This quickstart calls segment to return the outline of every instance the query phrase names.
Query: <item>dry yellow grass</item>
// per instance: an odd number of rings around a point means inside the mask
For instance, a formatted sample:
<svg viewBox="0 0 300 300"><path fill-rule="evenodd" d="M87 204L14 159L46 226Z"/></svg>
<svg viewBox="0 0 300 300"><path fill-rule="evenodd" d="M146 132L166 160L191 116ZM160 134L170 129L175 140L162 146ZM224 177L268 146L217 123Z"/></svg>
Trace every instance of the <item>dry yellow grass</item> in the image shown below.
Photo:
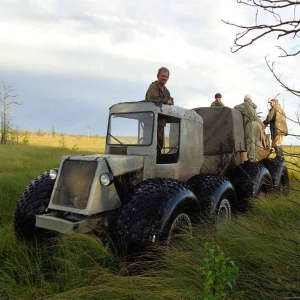
<svg viewBox="0 0 300 300"><path fill-rule="evenodd" d="M77 150L82 153L86 152L93 153L105 153L105 148L106 136L96 136L78 135L64 134L56 133L53 138L52 133L25 132L27 134L21 134L18 140L20 144L24 143L25 135L28 140L28 144L33 146L46 147L50 147ZM286 154L286 160L288 161L293 160L292 156L296 155L297 160L299 155L300 150L300 146L290 146L286 145L283 147ZM168 147L168 141L166 141L166 147ZM129 141L132 143L132 140Z"/></svg>
<svg viewBox="0 0 300 300"><path fill-rule="evenodd" d="M105 149L105 142L106 136L91 136L77 135L59 134L55 134L54 138L53 135L49 133L40 134L34 133L29 133L28 138L28 145L43 147L43 146L50 147L69 149L73 149L82 152L104 153Z"/></svg>

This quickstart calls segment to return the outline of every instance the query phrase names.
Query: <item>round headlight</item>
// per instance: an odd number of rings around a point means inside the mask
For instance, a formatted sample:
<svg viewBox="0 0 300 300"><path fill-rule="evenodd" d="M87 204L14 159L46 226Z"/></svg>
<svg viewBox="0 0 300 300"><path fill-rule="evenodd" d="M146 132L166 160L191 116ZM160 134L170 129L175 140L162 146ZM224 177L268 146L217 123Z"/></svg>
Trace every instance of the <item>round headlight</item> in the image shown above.
<svg viewBox="0 0 300 300"><path fill-rule="evenodd" d="M51 180L55 180L57 176L58 173L57 170L53 169L49 171L49 176Z"/></svg>
<svg viewBox="0 0 300 300"><path fill-rule="evenodd" d="M113 175L109 173L105 173L100 176L100 181L103 186L109 186L113 181Z"/></svg>

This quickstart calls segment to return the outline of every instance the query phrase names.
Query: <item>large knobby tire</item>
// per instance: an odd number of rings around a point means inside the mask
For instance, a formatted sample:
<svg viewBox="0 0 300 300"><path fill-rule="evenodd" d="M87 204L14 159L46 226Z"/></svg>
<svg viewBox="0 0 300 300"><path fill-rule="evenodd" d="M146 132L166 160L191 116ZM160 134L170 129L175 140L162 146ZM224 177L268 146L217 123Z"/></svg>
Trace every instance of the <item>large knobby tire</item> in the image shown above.
<svg viewBox="0 0 300 300"><path fill-rule="evenodd" d="M236 206L236 196L235 191L232 185L227 178L218 175L206 173L202 173L194 176L189 179L187 183L198 198L201 209L201 214L206 218L211 218L218 224L228 222L231 218L232 209L233 211Z"/></svg>
<svg viewBox="0 0 300 300"><path fill-rule="evenodd" d="M282 194L287 195L289 192L289 181L288 170L286 165L284 159L277 157L276 157L272 159L271 158L267 158L261 161L260 163L264 165L268 170L270 174L272 179L272 183L274 187L274 191L278 191Z"/></svg>
<svg viewBox="0 0 300 300"><path fill-rule="evenodd" d="M49 170L40 175L30 182L21 195L20 199L18 200L17 207L15 211L14 220L14 229L15 233L19 239L28 241L34 239L41 240L46 236L50 235L49 231L48 231L35 227L36 215L45 214L47 209L48 204L50 200L51 194L54 186L55 180L51 180L49 176Z"/></svg>
<svg viewBox="0 0 300 300"><path fill-rule="evenodd" d="M187 185L179 181L171 179L148 179L135 188L127 204L124 205L116 224L115 233L116 237L115 242L120 253L124 256L137 255L147 250L153 243L162 242L167 242L171 234L177 231L178 226L185 226L190 227L195 220L199 212L198 202L195 196L190 190Z"/></svg>
<svg viewBox="0 0 300 300"><path fill-rule="evenodd" d="M246 162L236 167L233 172L229 176L229 177L235 189L239 204L242 208L245 203L244 201L256 196L259 192L263 192L268 193L272 187L272 183L271 176L268 170L261 164L256 162L252 162L246 161Z"/></svg>

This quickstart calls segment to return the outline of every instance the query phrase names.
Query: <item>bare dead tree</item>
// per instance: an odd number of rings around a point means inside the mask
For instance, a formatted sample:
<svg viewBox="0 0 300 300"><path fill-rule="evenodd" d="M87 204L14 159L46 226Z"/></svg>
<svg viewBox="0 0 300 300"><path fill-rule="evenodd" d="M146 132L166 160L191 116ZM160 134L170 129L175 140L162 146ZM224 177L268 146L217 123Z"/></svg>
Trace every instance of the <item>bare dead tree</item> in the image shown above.
<svg viewBox="0 0 300 300"><path fill-rule="evenodd" d="M297 9L300 4L300 0L236 0L238 4L245 5L256 9L255 16L253 23L249 25L240 25L229 21L221 20L226 24L239 28L241 31L236 34L234 41L234 47L231 47L232 54L269 35L275 34L278 40L285 37L295 39L299 38L300 28L300 19L297 15ZM289 86L282 81L281 76L275 73L274 62L270 63L266 58L265 57L266 63L269 69L275 78L284 89L299 97L300 97L300 90ZM279 45L275 46L282 52L281 58L286 57L295 56L299 54L300 50L289 50L285 49ZM265 18L265 17L267 13L272 18ZM264 21L268 19L268 22Z"/></svg>
<svg viewBox="0 0 300 300"><path fill-rule="evenodd" d="M12 86L7 84L4 82L2 82L1 85L0 97L1 115L1 137L0 144L7 144L8 136L8 132L10 128L11 122L11 107L13 104L20 105L17 94L15 94L15 90Z"/></svg>
<svg viewBox="0 0 300 300"><path fill-rule="evenodd" d="M269 69L273 76L276 80L281 86L283 88L287 91L298 97L300 97L300 90L296 90L296 89L290 87L283 82L281 78L281 75L277 75L275 72L275 69L274 62L271 63L271 62L267 60L268 55L267 57L266 55L265 60L267 65Z"/></svg>
<svg viewBox="0 0 300 300"><path fill-rule="evenodd" d="M292 38L299 38L300 24L300 20L296 20L296 13L297 5L300 5L299 0L243 0L237 0L237 4L242 4L256 8L255 21L255 25L239 25L228 21L222 20L226 24L242 29L242 32L237 33L234 41L235 49L232 48L232 52L236 52L243 48L248 46L267 35L274 33L277 35L277 39L288 36L292 36ZM270 14L274 23L264 24L266 23L259 23L259 14L263 12ZM299 55L300 50L292 53L278 46L276 47L284 53L281 57L294 56ZM293 13L288 19L283 19L280 13L281 10L290 8Z"/></svg>
<svg viewBox="0 0 300 300"><path fill-rule="evenodd" d="M52 137L55 138L56 133L55 128L53 125L51 130L52 132Z"/></svg>
<svg viewBox="0 0 300 300"><path fill-rule="evenodd" d="M300 36L300 18L297 9L300 9L300 0L236 0L237 3L243 5L248 6L249 10L253 10L254 19L249 25L241 24L237 24L233 22L222 20L225 24L236 27L239 31L234 38L234 45L231 49L231 52L234 53L255 43L267 36L274 36L279 44L281 40L288 38L292 40L297 40ZM299 87L293 87L285 83L285 79L282 79L282 75L275 71L275 66L274 62L270 62L267 55L265 57L265 61L269 70L275 79L283 89L289 92L295 96L300 97L300 92ZM298 155L293 148L285 150L284 154L289 157L289 169L293 177L300 183L299 153ZM289 50L279 45L275 45L279 51L279 58L294 57L300 53L300 49L290 48ZM286 118L292 122L300 124L299 106L296 114L296 118ZM289 135L299 139L300 135L294 135L290 133Z"/></svg>

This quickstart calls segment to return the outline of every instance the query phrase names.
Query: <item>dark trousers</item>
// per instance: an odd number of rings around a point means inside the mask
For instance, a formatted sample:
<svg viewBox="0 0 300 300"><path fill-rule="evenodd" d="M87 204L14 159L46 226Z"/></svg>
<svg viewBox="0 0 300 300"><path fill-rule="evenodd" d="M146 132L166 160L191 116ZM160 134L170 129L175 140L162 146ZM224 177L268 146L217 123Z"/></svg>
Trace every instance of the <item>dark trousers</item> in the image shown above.
<svg viewBox="0 0 300 300"><path fill-rule="evenodd" d="M164 126L159 126L158 124L157 137L157 155L161 154L161 151L163 147L164 141Z"/></svg>

